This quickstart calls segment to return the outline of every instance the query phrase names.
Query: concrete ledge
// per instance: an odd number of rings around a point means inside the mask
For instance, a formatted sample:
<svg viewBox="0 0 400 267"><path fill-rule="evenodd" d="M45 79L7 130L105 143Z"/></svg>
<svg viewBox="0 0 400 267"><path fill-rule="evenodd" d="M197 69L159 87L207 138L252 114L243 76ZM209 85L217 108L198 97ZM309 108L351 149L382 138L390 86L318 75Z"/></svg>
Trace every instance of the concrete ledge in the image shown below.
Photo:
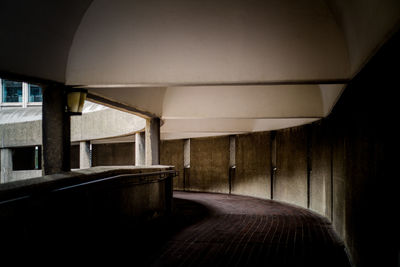
<svg viewBox="0 0 400 267"><path fill-rule="evenodd" d="M173 170L174 168L170 166L158 165L154 165L152 166L101 166L85 169L43 176L40 177L0 184L0 202L10 199L41 192L54 190L61 187L70 186L75 184L88 182L107 177L125 174L136 174L154 172L160 171Z"/></svg>

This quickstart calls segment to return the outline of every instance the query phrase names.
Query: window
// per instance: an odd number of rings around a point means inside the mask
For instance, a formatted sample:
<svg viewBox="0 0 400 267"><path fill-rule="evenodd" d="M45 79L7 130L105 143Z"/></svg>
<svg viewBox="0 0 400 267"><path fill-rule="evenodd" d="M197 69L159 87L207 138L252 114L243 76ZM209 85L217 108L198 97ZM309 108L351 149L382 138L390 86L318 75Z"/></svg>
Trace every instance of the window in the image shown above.
<svg viewBox="0 0 400 267"><path fill-rule="evenodd" d="M29 102L42 102L42 91L41 87L32 84L28 84L28 88Z"/></svg>
<svg viewBox="0 0 400 267"><path fill-rule="evenodd" d="M2 79L2 102L11 103L15 103L22 102L22 82L18 82L6 80Z"/></svg>

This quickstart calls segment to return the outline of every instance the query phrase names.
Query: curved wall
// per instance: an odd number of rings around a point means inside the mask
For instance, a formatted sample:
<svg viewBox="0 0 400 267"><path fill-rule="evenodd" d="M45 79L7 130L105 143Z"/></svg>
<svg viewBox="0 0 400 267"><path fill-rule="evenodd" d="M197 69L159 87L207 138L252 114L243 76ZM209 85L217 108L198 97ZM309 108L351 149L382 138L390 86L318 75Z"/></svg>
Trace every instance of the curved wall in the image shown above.
<svg viewBox="0 0 400 267"><path fill-rule="evenodd" d="M398 33L389 43L385 45L356 78L349 84L333 111L328 117L314 123L297 127L275 131L255 133L235 136L236 149L235 153L236 165L235 176L229 170L229 164L224 159L229 156L229 136L195 139L191 139L190 176L186 170L178 188L192 191L227 192L231 189L231 193L279 200L311 209L329 218L335 229L345 242L355 266L395 266L399 264L398 230L399 220L395 216L400 201L397 191L398 140L395 121L398 121L397 98L394 88L397 84L398 73L394 67L400 58L398 50L400 43L400 37ZM171 161L162 164L176 164Z"/></svg>
<svg viewBox="0 0 400 267"><path fill-rule="evenodd" d="M145 128L145 119L131 114L114 109L107 108L105 109L100 109L85 113L81 116L75 116L71 117L71 141L73 142L109 138L130 135ZM13 123L14 118L10 116L12 122L0 122L0 135L1 137L0 148L10 147L33 146L42 144L42 131L41 108L29 108L28 112L35 111L35 116L26 120L26 116L24 115L25 122L21 119ZM27 112L21 109L12 109L18 113ZM6 109L1 112L7 112Z"/></svg>

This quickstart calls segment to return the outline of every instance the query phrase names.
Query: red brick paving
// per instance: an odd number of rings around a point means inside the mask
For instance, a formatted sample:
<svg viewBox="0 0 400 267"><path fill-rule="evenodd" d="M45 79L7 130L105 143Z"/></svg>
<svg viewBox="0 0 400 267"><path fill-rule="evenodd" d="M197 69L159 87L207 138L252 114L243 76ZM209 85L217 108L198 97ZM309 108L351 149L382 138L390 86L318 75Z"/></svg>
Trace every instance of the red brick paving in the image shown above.
<svg viewBox="0 0 400 267"><path fill-rule="evenodd" d="M153 266L350 266L345 252L343 243L333 230L329 221L325 218L305 209L279 202L248 197L219 194L179 192L173 192L176 205L176 213L182 218L194 216L196 206L189 206L188 201L207 210L206 216L190 225L180 229L167 240L151 264Z"/></svg>

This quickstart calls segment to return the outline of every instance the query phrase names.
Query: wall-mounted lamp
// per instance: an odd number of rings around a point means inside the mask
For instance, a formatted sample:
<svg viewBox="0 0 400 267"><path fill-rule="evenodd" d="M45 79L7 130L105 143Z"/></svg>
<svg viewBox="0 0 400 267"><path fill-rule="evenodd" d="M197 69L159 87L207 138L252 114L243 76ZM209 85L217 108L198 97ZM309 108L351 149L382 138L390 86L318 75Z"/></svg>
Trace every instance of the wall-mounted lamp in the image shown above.
<svg viewBox="0 0 400 267"><path fill-rule="evenodd" d="M75 115L82 115L82 111L87 94L88 91L86 89L74 88L67 91L67 110L68 114L72 116Z"/></svg>

